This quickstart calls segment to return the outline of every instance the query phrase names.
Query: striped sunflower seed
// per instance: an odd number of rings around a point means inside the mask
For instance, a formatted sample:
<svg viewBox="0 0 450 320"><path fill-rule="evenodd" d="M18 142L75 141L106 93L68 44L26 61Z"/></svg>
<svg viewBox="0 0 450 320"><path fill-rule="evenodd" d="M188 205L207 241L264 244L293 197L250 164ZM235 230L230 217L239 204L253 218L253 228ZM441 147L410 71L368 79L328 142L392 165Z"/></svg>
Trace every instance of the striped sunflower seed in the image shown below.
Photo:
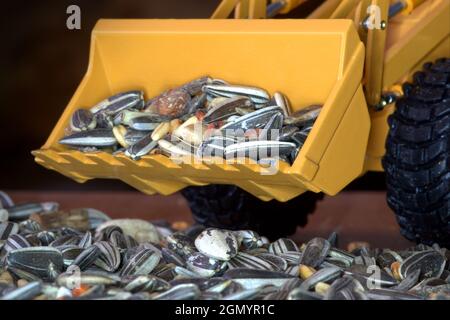
<svg viewBox="0 0 450 320"><path fill-rule="evenodd" d="M314 268L318 267L325 259L331 247L329 242L322 238L314 238L307 243L307 244L300 260L300 263Z"/></svg>
<svg viewBox="0 0 450 320"><path fill-rule="evenodd" d="M31 247L27 248L22 248L13 250L8 253L7 262L7 266L22 270L32 274L44 280L53 280L55 276L63 270L64 263L63 262L63 257L60 251L55 248L49 247Z"/></svg>
<svg viewBox="0 0 450 320"><path fill-rule="evenodd" d="M154 251L150 249L143 249L138 252L133 256L129 259L120 272L120 276L133 275L147 275L152 272L155 267L157 266L161 259L161 255Z"/></svg>
<svg viewBox="0 0 450 320"><path fill-rule="evenodd" d="M293 240L286 238L281 238L274 242L269 245L269 252L274 253L272 254L279 255L288 252L297 252L299 251L298 247Z"/></svg>
<svg viewBox="0 0 450 320"><path fill-rule="evenodd" d="M118 248L114 246L110 243L105 241L100 241L93 244L98 247L100 251L99 255L95 262L95 265L106 271L115 272L119 268L121 261L121 256Z"/></svg>
<svg viewBox="0 0 450 320"><path fill-rule="evenodd" d="M240 252L230 260L227 263L229 269L244 268L264 270L274 271L279 269L277 265L270 261L259 256L255 256L248 254L244 252Z"/></svg>
<svg viewBox="0 0 450 320"><path fill-rule="evenodd" d="M186 261L187 268L192 271L203 277L211 277L215 275L221 269L222 263L221 261L211 258L199 252L195 252L188 257Z"/></svg>
<svg viewBox="0 0 450 320"><path fill-rule="evenodd" d="M5 223L1 223L0 226L0 240L4 240L8 239L9 236L16 234L19 232L19 225L16 223L11 222L7 222Z"/></svg>
<svg viewBox="0 0 450 320"><path fill-rule="evenodd" d="M71 264L73 266L77 266L81 271L85 270L94 264L100 255L101 252L98 246L94 245L92 245L82 251L73 261Z"/></svg>

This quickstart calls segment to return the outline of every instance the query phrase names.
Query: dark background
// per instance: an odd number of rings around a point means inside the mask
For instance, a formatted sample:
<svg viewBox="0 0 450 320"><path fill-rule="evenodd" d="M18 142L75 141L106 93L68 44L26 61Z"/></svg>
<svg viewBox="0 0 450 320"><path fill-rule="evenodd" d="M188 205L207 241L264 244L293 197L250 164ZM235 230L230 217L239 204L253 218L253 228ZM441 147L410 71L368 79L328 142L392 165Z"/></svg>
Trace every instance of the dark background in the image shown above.
<svg viewBox="0 0 450 320"><path fill-rule="evenodd" d="M0 188L14 189L67 190L129 190L129 186L117 180L93 180L81 185L55 172L45 169L35 163L30 151L39 148L46 140L56 122L75 91L87 68L89 51L90 32L99 18L208 18L220 1L216 0L92 0L73 1L57 0L23 1L2 2L0 65L1 63L0 104L0 151ZM384 175L380 173L370 173L350 184L349 189L384 189ZM81 7L81 30L67 30L66 25L66 9L71 3ZM311 0L293 12L280 18L300 18L322 1Z"/></svg>

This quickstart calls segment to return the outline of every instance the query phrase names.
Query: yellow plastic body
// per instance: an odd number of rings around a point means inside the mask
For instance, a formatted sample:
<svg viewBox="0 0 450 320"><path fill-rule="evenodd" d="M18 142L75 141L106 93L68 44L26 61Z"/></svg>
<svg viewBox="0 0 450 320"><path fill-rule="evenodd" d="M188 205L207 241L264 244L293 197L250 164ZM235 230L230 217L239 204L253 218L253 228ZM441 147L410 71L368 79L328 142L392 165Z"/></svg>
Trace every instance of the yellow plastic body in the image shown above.
<svg viewBox="0 0 450 320"><path fill-rule="evenodd" d="M79 182L94 178L113 178L120 179L147 194L170 194L190 185L203 185L211 183L233 183L264 200L276 199L284 202L308 190L334 195L364 171L364 162L370 128L370 119L361 84L364 61L364 47L351 20L235 20L100 20L93 31L88 71L44 146L33 153L37 162L45 167L59 172ZM255 163L234 163L220 164L213 161L196 164L178 164L163 155L149 155L136 162L122 154L114 155L104 152L84 153L66 148L57 142L63 136L71 115L77 108L91 106L106 97L125 90L142 89L148 99L165 90L206 74L235 83L254 85L267 89L271 93L280 91L286 94L295 110L319 103L325 105L293 166L281 162L276 174L268 175L266 169Z"/></svg>
<svg viewBox="0 0 450 320"><path fill-rule="evenodd" d="M383 71L383 81L382 86L384 92L396 91L395 86L411 79L413 73L420 70L425 62L434 61L439 58L450 56L450 0L430 0L422 3L412 12L407 16L399 14L388 22L384 61L381 67ZM389 128L387 118L394 110L394 105L390 105L380 112L371 111L371 130L366 155L366 161L365 165L366 171L383 171L381 160L385 152L385 143Z"/></svg>

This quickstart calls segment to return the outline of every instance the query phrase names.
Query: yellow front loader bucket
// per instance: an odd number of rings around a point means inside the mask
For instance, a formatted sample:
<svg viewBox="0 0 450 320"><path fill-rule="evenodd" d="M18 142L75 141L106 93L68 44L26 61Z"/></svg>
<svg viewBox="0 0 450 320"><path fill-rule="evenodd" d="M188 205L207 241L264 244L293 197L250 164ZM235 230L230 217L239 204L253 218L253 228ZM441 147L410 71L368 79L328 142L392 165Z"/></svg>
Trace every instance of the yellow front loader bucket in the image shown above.
<svg viewBox="0 0 450 320"><path fill-rule="evenodd" d="M190 185L223 184L235 184L263 200L277 199L284 202L308 190L334 195L362 172L370 126L370 121L361 83L364 60L364 46L360 41L352 21L348 20L100 20L93 31L89 67L87 73L44 146L33 152L36 161L45 167L59 172L79 182L94 178L117 178L147 194L158 193L168 195ZM58 145L58 140L63 137L71 115L77 108L88 107L105 98L121 91L143 89L147 99L202 75L225 79L231 83L251 85L264 88L270 92L280 91L288 97L295 111L313 104L324 104L323 109L293 166L280 162L276 174L268 174L267 169L256 163L240 163L239 159L232 163L220 164L210 161L178 164L163 155L149 155L136 162L121 154L114 155L104 152L84 153Z"/></svg>

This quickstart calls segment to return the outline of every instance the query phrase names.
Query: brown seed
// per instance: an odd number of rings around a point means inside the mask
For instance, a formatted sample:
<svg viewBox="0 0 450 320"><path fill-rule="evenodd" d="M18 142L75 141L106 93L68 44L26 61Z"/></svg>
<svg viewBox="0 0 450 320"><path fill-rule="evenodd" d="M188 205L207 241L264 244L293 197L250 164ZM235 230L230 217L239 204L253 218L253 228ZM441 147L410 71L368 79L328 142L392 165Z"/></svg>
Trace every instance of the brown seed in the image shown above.
<svg viewBox="0 0 450 320"><path fill-rule="evenodd" d="M23 279L19 279L17 282L17 286L20 288L28 284L29 282L27 280Z"/></svg>
<svg viewBox="0 0 450 320"><path fill-rule="evenodd" d="M392 263L391 266L392 273L395 278L396 279L400 281L402 280L402 278L399 271L400 269L401 263L398 261L396 261Z"/></svg>
<svg viewBox="0 0 450 320"><path fill-rule="evenodd" d="M6 271L4 271L4 272L0 274L0 283L4 283L9 284L13 283L13 279L10 273Z"/></svg>
<svg viewBox="0 0 450 320"><path fill-rule="evenodd" d="M325 295L328 290L329 290L330 286L329 284L322 282L320 282L315 285L315 292L321 294L321 295Z"/></svg>
<svg viewBox="0 0 450 320"><path fill-rule="evenodd" d="M370 244L366 242L360 241L356 241L348 244L347 249L348 252L351 252L356 249L366 248L370 248Z"/></svg>
<svg viewBox="0 0 450 320"><path fill-rule="evenodd" d="M313 268L305 265L300 265L299 270L299 276L304 280L308 278L316 272L317 271Z"/></svg>
<svg viewBox="0 0 450 320"><path fill-rule="evenodd" d="M178 89L174 89L165 92L154 100L149 107L150 110L155 110L158 114L166 116L178 117L183 115L186 111L188 107L189 103L191 99L190 95L184 90Z"/></svg>
<svg viewBox="0 0 450 320"><path fill-rule="evenodd" d="M152 140L157 141L161 139L169 132L170 128L170 122L163 122L157 127L156 127L151 136Z"/></svg>
<svg viewBox="0 0 450 320"><path fill-rule="evenodd" d="M126 138L124 138L127 131L127 130L123 125L120 125L113 127L113 133L116 139L122 147L127 148L129 147L129 145L125 139Z"/></svg>
<svg viewBox="0 0 450 320"><path fill-rule="evenodd" d="M183 221L177 221L175 222L170 226L174 229L178 231L182 231L187 229L189 226L189 224L187 222Z"/></svg>
<svg viewBox="0 0 450 320"><path fill-rule="evenodd" d="M67 227L75 229L82 231L87 231L90 227L88 214L87 210L81 209L75 209L67 212L65 211L60 211L43 214L34 214L30 216L30 219L34 220L40 224L44 230L57 229L63 227Z"/></svg>

